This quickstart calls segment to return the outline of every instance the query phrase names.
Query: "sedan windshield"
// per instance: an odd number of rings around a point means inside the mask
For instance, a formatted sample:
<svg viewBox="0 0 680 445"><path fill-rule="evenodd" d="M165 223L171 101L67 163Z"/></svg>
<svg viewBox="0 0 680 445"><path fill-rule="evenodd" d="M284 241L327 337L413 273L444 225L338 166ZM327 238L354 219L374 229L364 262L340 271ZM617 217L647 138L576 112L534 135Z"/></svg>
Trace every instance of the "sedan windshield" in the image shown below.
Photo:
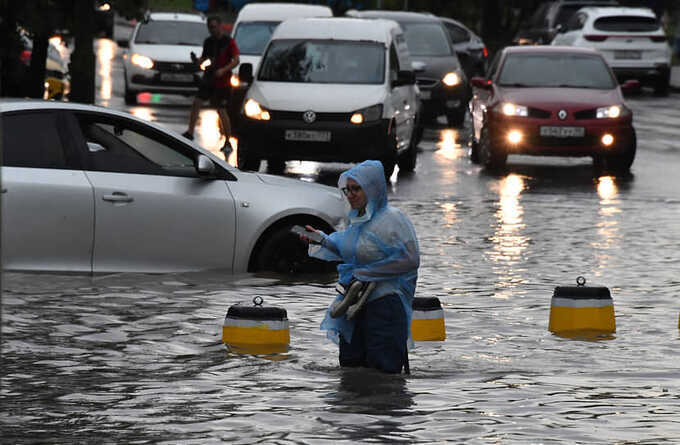
<svg viewBox="0 0 680 445"><path fill-rule="evenodd" d="M616 87L616 83L602 58L595 55L554 53L554 54L509 54L502 66L497 82L501 86L532 87L567 87L578 88L611 89Z"/></svg>
<svg viewBox="0 0 680 445"><path fill-rule="evenodd" d="M404 23L400 22L400 26L404 31L406 40L410 54L416 56L428 56L435 57L450 56L453 51L448 43L448 38L442 26L437 23L426 23L420 22Z"/></svg>
<svg viewBox="0 0 680 445"><path fill-rule="evenodd" d="M140 44L186 45L187 46L202 46L205 38L209 37L209 32L205 23L195 22L165 21L152 21L141 25L135 39L135 43Z"/></svg>
<svg viewBox="0 0 680 445"><path fill-rule="evenodd" d="M237 26L234 38L241 54L256 55L261 55L266 45L269 41L274 31L280 22L242 22Z"/></svg>
<svg viewBox="0 0 680 445"><path fill-rule="evenodd" d="M274 40L265 54L259 74L259 80L267 81L313 83L366 84L383 84L385 67L385 48L381 44L373 42L338 41L313 41L297 40Z"/></svg>

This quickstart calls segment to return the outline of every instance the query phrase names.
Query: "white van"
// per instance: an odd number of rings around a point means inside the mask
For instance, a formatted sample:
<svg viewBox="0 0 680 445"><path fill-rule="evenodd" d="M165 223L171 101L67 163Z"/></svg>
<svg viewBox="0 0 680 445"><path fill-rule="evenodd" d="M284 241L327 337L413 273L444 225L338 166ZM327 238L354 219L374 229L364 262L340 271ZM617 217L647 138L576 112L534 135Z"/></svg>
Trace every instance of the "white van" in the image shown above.
<svg viewBox="0 0 680 445"><path fill-rule="evenodd" d="M275 29L282 21L293 18L316 17L333 17L331 7L318 5L287 3L248 3L241 8L232 28L232 35L239 49L241 63L249 63L253 65L253 71L257 69L263 52ZM242 100L248 85L240 82L235 73L231 79L232 93L229 110L234 126L238 128L238 113L242 104Z"/></svg>
<svg viewBox="0 0 680 445"><path fill-rule="evenodd" d="M369 159L381 160L389 177L397 162L401 171L412 171L415 167L417 151L414 129L418 110L415 81L407 46L401 29L395 21L343 18L308 18L289 20L281 23L274 33L254 79L251 64L242 64L238 76L252 82L244 101L237 159L241 169L258 169L261 159L267 159L270 170L280 170L286 160L304 160L326 162L359 162Z"/></svg>

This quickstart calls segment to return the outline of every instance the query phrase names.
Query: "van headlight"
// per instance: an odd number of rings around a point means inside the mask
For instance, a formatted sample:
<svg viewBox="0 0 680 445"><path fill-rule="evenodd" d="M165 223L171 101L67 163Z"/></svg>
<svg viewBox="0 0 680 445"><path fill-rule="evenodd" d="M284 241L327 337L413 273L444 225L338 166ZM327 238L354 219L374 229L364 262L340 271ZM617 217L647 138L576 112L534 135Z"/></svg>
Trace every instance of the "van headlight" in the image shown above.
<svg viewBox="0 0 680 445"><path fill-rule="evenodd" d="M271 119L269 111L261 107L259 103L252 99L248 99L244 106L244 114L249 118L259 120L263 120L267 121Z"/></svg>
<svg viewBox="0 0 680 445"><path fill-rule="evenodd" d="M205 59L200 65L200 69L204 71L211 65L211 60L209 59Z"/></svg>
<svg viewBox="0 0 680 445"><path fill-rule="evenodd" d="M355 111L350 118L350 122L354 124L361 124L365 122L370 122L378 120L382 117L383 108L382 104L377 104L372 106L362 109Z"/></svg>
<svg viewBox="0 0 680 445"><path fill-rule="evenodd" d="M153 68L154 64L151 58L141 55L137 53L134 53L131 58L131 63L140 67L144 69L149 69Z"/></svg>
<svg viewBox="0 0 680 445"><path fill-rule="evenodd" d="M528 116L528 107L520 105L517 105L513 103L506 102L501 104L500 109L503 114L507 116L519 116L524 117Z"/></svg>
<svg viewBox="0 0 680 445"><path fill-rule="evenodd" d="M611 106L598 108L597 107L596 114L596 119L611 118L617 118L621 116L623 111L621 107L616 105Z"/></svg>

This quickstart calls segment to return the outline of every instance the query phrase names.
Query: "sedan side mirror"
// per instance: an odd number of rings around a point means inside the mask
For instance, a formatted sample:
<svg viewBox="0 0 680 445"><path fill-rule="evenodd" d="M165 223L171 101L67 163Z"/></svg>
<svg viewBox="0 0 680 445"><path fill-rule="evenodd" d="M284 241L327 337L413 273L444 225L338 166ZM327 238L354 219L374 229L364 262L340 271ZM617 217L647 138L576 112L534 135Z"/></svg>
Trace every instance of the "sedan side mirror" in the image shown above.
<svg viewBox="0 0 680 445"><path fill-rule="evenodd" d="M392 87L395 87L405 85L412 85L416 83L416 77L414 71L399 70L397 74L397 78L392 83Z"/></svg>
<svg viewBox="0 0 680 445"><path fill-rule="evenodd" d="M250 63L244 63L239 66L238 76L240 81L246 83L250 84L253 79L253 65Z"/></svg>
<svg viewBox="0 0 680 445"><path fill-rule="evenodd" d="M474 77L470 79L470 83L473 87L487 90L491 88L492 84L493 83L489 80L479 77Z"/></svg>
<svg viewBox="0 0 680 445"><path fill-rule="evenodd" d="M200 176L211 176L215 174L216 168L214 162L208 157L202 154L198 154L196 161L196 169Z"/></svg>

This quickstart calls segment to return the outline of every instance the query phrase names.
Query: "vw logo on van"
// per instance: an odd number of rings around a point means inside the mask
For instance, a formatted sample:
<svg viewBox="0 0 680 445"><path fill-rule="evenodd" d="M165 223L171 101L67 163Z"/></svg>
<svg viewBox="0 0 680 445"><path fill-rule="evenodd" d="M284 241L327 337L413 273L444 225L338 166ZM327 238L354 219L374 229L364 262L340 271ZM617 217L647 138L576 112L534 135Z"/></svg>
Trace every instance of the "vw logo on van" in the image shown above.
<svg viewBox="0 0 680 445"><path fill-rule="evenodd" d="M310 110L304 112L302 117L303 117L304 122L309 123L313 123L316 119L316 114L314 111Z"/></svg>
<svg viewBox="0 0 680 445"><path fill-rule="evenodd" d="M567 111L563 109L559 111L558 114L559 119L563 120L566 119L567 115Z"/></svg>

